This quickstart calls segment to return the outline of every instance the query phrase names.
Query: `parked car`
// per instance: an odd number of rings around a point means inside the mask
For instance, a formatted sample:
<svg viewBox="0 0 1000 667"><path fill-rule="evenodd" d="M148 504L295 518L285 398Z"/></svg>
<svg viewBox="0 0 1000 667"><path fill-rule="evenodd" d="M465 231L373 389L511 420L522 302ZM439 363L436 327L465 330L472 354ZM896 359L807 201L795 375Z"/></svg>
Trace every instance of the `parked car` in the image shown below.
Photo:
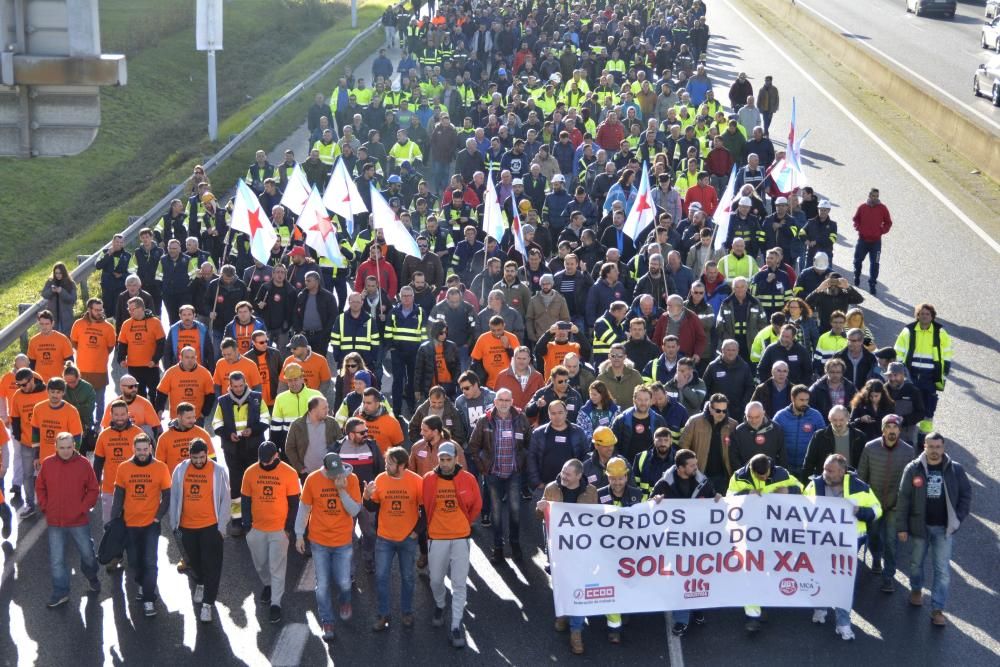
<svg viewBox="0 0 1000 667"><path fill-rule="evenodd" d="M985 7L985 18L994 18L1000 15L1000 0L987 0Z"/></svg>
<svg viewBox="0 0 1000 667"><path fill-rule="evenodd" d="M973 92L977 97L984 94L990 97L994 105L1000 106L1000 56L999 54L986 63L980 65L975 72L973 86Z"/></svg>
<svg viewBox="0 0 1000 667"><path fill-rule="evenodd" d="M985 22L981 32L981 44L982 48L993 48L1000 54L1000 17L997 17L992 20Z"/></svg>
<svg viewBox="0 0 1000 667"><path fill-rule="evenodd" d="M953 18L956 11L956 0L906 0L906 12L913 12L917 17L929 14L937 14L942 15L948 18Z"/></svg>

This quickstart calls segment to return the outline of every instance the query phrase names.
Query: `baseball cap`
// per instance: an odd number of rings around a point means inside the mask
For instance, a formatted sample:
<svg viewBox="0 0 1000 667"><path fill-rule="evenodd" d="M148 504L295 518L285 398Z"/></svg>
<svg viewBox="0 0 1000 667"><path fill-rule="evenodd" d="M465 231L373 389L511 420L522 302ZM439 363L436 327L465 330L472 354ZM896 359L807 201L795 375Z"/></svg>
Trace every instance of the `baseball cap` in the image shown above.
<svg viewBox="0 0 1000 667"><path fill-rule="evenodd" d="M456 456L456 448L454 444L450 442L445 442L438 446L437 455L439 457L443 456L442 455L454 457Z"/></svg>
<svg viewBox="0 0 1000 667"><path fill-rule="evenodd" d="M895 414L889 414L883 417L881 424L883 429L890 424L894 424L898 426L902 426L902 418Z"/></svg>
<svg viewBox="0 0 1000 667"><path fill-rule="evenodd" d="M388 177L387 182L390 183L401 183L401 178L399 175L393 174Z"/></svg>
<svg viewBox="0 0 1000 667"><path fill-rule="evenodd" d="M700 202L695 201L691 203L689 207L689 211L692 210L702 210L702 206ZM669 176L666 177L669 179Z"/></svg>
<svg viewBox="0 0 1000 667"><path fill-rule="evenodd" d="M565 176L562 174L557 174L553 176L552 181L554 183L558 182L563 183L565 182Z"/></svg>
<svg viewBox="0 0 1000 667"><path fill-rule="evenodd" d="M512 180L512 186L517 185L523 185L523 180L520 178L516 178Z"/></svg>
<svg viewBox="0 0 1000 667"><path fill-rule="evenodd" d="M817 252L814 257L813 266L821 270L826 270L829 266L829 259L826 253L822 252Z"/></svg>
<svg viewBox="0 0 1000 667"><path fill-rule="evenodd" d="M400 168L405 168L410 169L411 167L411 162L407 160L405 160L400 163Z"/></svg>
<svg viewBox="0 0 1000 667"><path fill-rule="evenodd" d="M289 251L289 257L305 257L306 255L305 249L301 246L293 246Z"/></svg>
<svg viewBox="0 0 1000 667"><path fill-rule="evenodd" d="M788 202L787 198L783 196L781 196L777 197L774 202L776 206L777 205L788 204Z"/></svg>
<svg viewBox="0 0 1000 667"><path fill-rule="evenodd" d="M283 372L286 379L299 379L303 377L303 369L299 364L295 363L291 363L285 367Z"/></svg>
<svg viewBox="0 0 1000 667"><path fill-rule="evenodd" d="M899 373L905 375L906 370L905 365L899 362L893 362L889 363L886 371L888 374Z"/></svg>
<svg viewBox="0 0 1000 667"><path fill-rule="evenodd" d="M350 474L354 468L348 464L343 463L340 454L333 452L328 452L323 459L323 468L329 476L336 477Z"/></svg>
<svg viewBox="0 0 1000 667"><path fill-rule="evenodd" d="M593 432L592 440L595 445L605 447L612 447L618 443L617 438L613 432L612 429L606 426L600 426Z"/></svg>
<svg viewBox="0 0 1000 667"><path fill-rule="evenodd" d="M264 441L259 445L258 452L258 458L261 463L268 462L278 453L277 445L270 441Z"/></svg>
<svg viewBox="0 0 1000 667"><path fill-rule="evenodd" d="M738 206L752 206L752 201L750 197L741 197L738 202Z"/></svg>
<svg viewBox="0 0 1000 667"><path fill-rule="evenodd" d="M820 209L831 209L831 204L829 200L825 199L824 199L819 202L818 207Z"/></svg>
<svg viewBox="0 0 1000 667"><path fill-rule="evenodd" d="M359 370L354 373L353 378L355 380L364 382L369 388L374 385L374 379L372 373L366 370Z"/></svg>
<svg viewBox="0 0 1000 667"><path fill-rule="evenodd" d="M629 469L628 465L624 459L620 457L614 457L609 460L605 470L607 475L610 477L616 477L627 476L629 472Z"/></svg>
<svg viewBox="0 0 1000 667"><path fill-rule="evenodd" d="M289 345L289 349L294 349L308 346L308 341L306 337L302 334L296 334L291 337Z"/></svg>
<svg viewBox="0 0 1000 667"><path fill-rule="evenodd" d="M506 74L507 73L505 68L499 68L498 72L498 76L505 76Z"/></svg>

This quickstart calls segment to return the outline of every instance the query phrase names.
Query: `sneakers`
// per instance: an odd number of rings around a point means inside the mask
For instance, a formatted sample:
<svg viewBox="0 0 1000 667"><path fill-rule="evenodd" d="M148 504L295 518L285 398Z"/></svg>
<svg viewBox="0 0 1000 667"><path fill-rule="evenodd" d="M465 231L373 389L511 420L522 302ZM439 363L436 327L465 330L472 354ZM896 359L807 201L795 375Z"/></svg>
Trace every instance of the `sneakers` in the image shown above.
<svg viewBox="0 0 1000 667"><path fill-rule="evenodd" d="M269 605L271 601L271 585L263 586L260 596L260 602L263 604Z"/></svg>
<svg viewBox="0 0 1000 667"><path fill-rule="evenodd" d="M350 602L340 604L339 610L339 616L342 621L348 621L352 618L353 614L352 606Z"/></svg>
<svg viewBox="0 0 1000 667"><path fill-rule="evenodd" d="M407 628L413 627L414 623L414 615L411 611L411 613L404 613L402 616L402 625Z"/></svg>
<svg viewBox="0 0 1000 667"><path fill-rule="evenodd" d="M390 625L390 618L387 616L378 616L371 629L375 632L379 632L384 631L388 629Z"/></svg>
<svg viewBox="0 0 1000 667"><path fill-rule="evenodd" d="M466 643L464 630L460 627L451 629L450 639L451 645L455 648L461 648L465 647Z"/></svg>
<svg viewBox="0 0 1000 667"><path fill-rule="evenodd" d="M322 640L327 643L333 642L335 637L334 628L333 623L324 623L322 627L323 632L322 636Z"/></svg>
<svg viewBox="0 0 1000 667"><path fill-rule="evenodd" d="M571 630L569 642L571 653L575 655L582 655L584 652L584 646L582 638L582 632L578 630L572 632Z"/></svg>
<svg viewBox="0 0 1000 667"><path fill-rule="evenodd" d="M522 550L519 544L511 545L511 549L512 559L516 562L521 563L524 559L524 555Z"/></svg>
<svg viewBox="0 0 1000 667"><path fill-rule="evenodd" d="M70 599L68 595L64 595L59 597L53 596L46 604L47 608L51 609L55 609L64 605L68 603Z"/></svg>
<svg viewBox="0 0 1000 667"><path fill-rule="evenodd" d="M608 641L612 644L617 645L622 643L622 635L620 629L613 629L608 631Z"/></svg>
<svg viewBox="0 0 1000 667"><path fill-rule="evenodd" d="M568 618L560 616L555 618L554 625L555 631L560 632L565 632L569 627Z"/></svg>
<svg viewBox="0 0 1000 667"><path fill-rule="evenodd" d="M494 547L491 554L490 558L490 562L495 565L499 565L505 562L505 558L504 551L502 547Z"/></svg>
<svg viewBox="0 0 1000 667"><path fill-rule="evenodd" d="M212 606L208 604L202 604L199 614L199 618L200 622L205 623L212 623L213 617Z"/></svg>
<svg viewBox="0 0 1000 667"><path fill-rule="evenodd" d="M35 516L37 513L37 508L29 505L24 505L18 512L18 516L21 521L25 520Z"/></svg>
<svg viewBox="0 0 1000 667"><path fill-rule="evenodd" d="M751 618L746 621L745 628L748 633L755 634L761 630L761 623L759 619L755 618Z"/></svg>
<svg viewBox="0 0 1000 667"><path fill-rule="evenodd" d="M947 620L944 615L943 610L937 609L932 611L931 616L931 622L934 626L941 627L945 627L947 624Z"/></svg>
<svg viewBox="0 0 1000 667"><path fill-rule="evenodd" d="M847 641L853 641L855 638L855 636L850 625L844 626L837 626L835 630L836 634L841 637L842 640Z"/></svg>
<svg viewBox="0 0 1000 667"><path fill-rule="evenodd" d="M442 607L436 607L433 613L432 620L432 627L439 627L443 626L444 617L444 613L445 609Z"/></svg>
<svg viewBox="0 0 1000 667"><path fill-rule="evenodd" d="M143 603L143 612L145 617L151 618L156 616L157 612L155 605L152 601L148 601Z"/></svg>
<svg viewBox="0 0 1000 667"><path fill-rule="evenodd" d="M530 490L526 489L525 489L521 491L521 500L526 501L530 501L532 498L532 494Z"/></svg>
<svg viewBox="0 0 1000 667"><path fill-rule="evenodd" d="M816 624L825 624L827 617L827 610L823 609L815 609L812 618L812 622Z"/></svg>
<svg viewBox="0 0 1000 667"><path fill-rule="evenodd" d="M691 616L691 619L695 625L704 625L706 621L704 613L699 611L694 611Z"/></svg>
<svg viewBox="0 0 1000 667"><path fill-rule="evenodd" d="M0 536L5 540L11 536L12 532L12 520L11 522L12 515L10 509L3 503L0 507L0 526Z"/></svg>
<svg viewBox="0 0 1000 667"><path fill-rule="evenodd" d="M911 591L909 598L909 605L916 607L923 607L923 595L922 591Z"/></svg>
<svg viewBox="0 0 1000 667"><path fill-rule="evenodd" d="M490 515L486 515L481 518L481 527L486 528L492 527L492 521Z"/></svg>
<svg viewBox="0 0 1000 667"><path fill-rule="evenodd" d="M895 589L893 580L889 579L884 579L881 585L879 590L884 593L889 594L894 593Z"/></svg>
<svg viewBox="0 0 1000 667"><path fill-rule="evenodd" d="M421 570L427 568L428 564L428 556L425 554L420 554L416 562L416 569Z"/></svg>
<svg viewBox="0 0 1000 667"><path fill-rule="evenodd" d="M282 614L281 607L275 604L271 604L269 612L269 619L270 623L275 624L280 623L282 619Z"/></svg>
<svg viewBox="0 0 1000 667"><path fill-rule="evenodd" d="M674 623L674 624L671 630L672 635L678 637L684 637L688 630L688 624L684 623Z"/></svg>
<svg viewBox="0 0 1000 667"><path fill-rule="evenodd" d="M204 599L204 593L205 589L204 585L199 584L195 586L193 594L193 602L196 604L201 604Z"/></svg>

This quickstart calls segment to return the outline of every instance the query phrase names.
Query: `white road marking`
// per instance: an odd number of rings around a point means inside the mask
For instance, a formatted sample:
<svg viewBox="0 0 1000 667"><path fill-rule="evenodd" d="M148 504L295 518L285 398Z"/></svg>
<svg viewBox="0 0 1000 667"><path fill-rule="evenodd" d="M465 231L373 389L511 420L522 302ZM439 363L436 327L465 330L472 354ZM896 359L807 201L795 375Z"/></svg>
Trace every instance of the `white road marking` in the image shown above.
<svg viewBox="0 0 1000 667"><path fill-rule="evenodd" d="M739 17L743 22L769 44L774 52L780 55L840 111L868 136L870 140L884 151L920 184L978 236L996 253L1000 255L1000 244L988 234L943 193L889 146L873 131L851 112L769 36L727 0L721 0L735 16Z"/></svg>
<svg viewBox="0 0 1000 667"><path fill-rule="evenodd" d="M886 53L865 40L853 40L876 53L881 58L892 63L938 93L946 98L952 103L957 105L986 122L996 130L1000 130L1000 123L948 92ZM853 32L829 18L806 3L799 1L798 5L811 12L846 35L853 35ZM914 22L913 27L923 30Z"/></svg>
<svg viewBox="0 0 1000 667"><path fill-rule="evenodd" d="M122 657L120 647L118 630L115 618L114 600L110 597L101 602L102 612L102 643L104 659L104 665L120 664ZM126 600L126 609L128 605Z"/></svg>
<svg viewBox="0 0 1000 667"><path fill-rule="evenodd" d="M270 661L272 667L295 667L300 664L301 657L307 641L310 635L309 626L304 623L294 623L284 626L275 644Z"/></svg>

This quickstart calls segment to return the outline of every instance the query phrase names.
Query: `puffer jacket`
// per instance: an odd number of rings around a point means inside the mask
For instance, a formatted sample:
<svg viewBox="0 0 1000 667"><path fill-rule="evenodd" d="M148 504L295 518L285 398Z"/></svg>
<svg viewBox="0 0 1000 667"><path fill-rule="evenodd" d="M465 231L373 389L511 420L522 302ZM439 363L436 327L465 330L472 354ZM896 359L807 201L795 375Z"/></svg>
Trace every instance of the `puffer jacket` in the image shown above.
<svg viewBox="0 0 1000 667"><path fill-rule="evenodd" d="M862 480L869 484L886 513L896 508L901 481L905 468L914 459L914 447L899 439L894 447L885 447L884 438L876 438L866 444L858 464L857 473Z"/></svg>
<svg viewBox="0 0 1000 667"><path fill-rule="evenodd" d="M732 435L729 450L729 459L732 470L736 470L746 465L753 456L761 452L772 458L773 462L783 467L787 466L784 442L784 432L770 420L765 417L759 429L754 429L747 421L739 424Z"/></svg>

